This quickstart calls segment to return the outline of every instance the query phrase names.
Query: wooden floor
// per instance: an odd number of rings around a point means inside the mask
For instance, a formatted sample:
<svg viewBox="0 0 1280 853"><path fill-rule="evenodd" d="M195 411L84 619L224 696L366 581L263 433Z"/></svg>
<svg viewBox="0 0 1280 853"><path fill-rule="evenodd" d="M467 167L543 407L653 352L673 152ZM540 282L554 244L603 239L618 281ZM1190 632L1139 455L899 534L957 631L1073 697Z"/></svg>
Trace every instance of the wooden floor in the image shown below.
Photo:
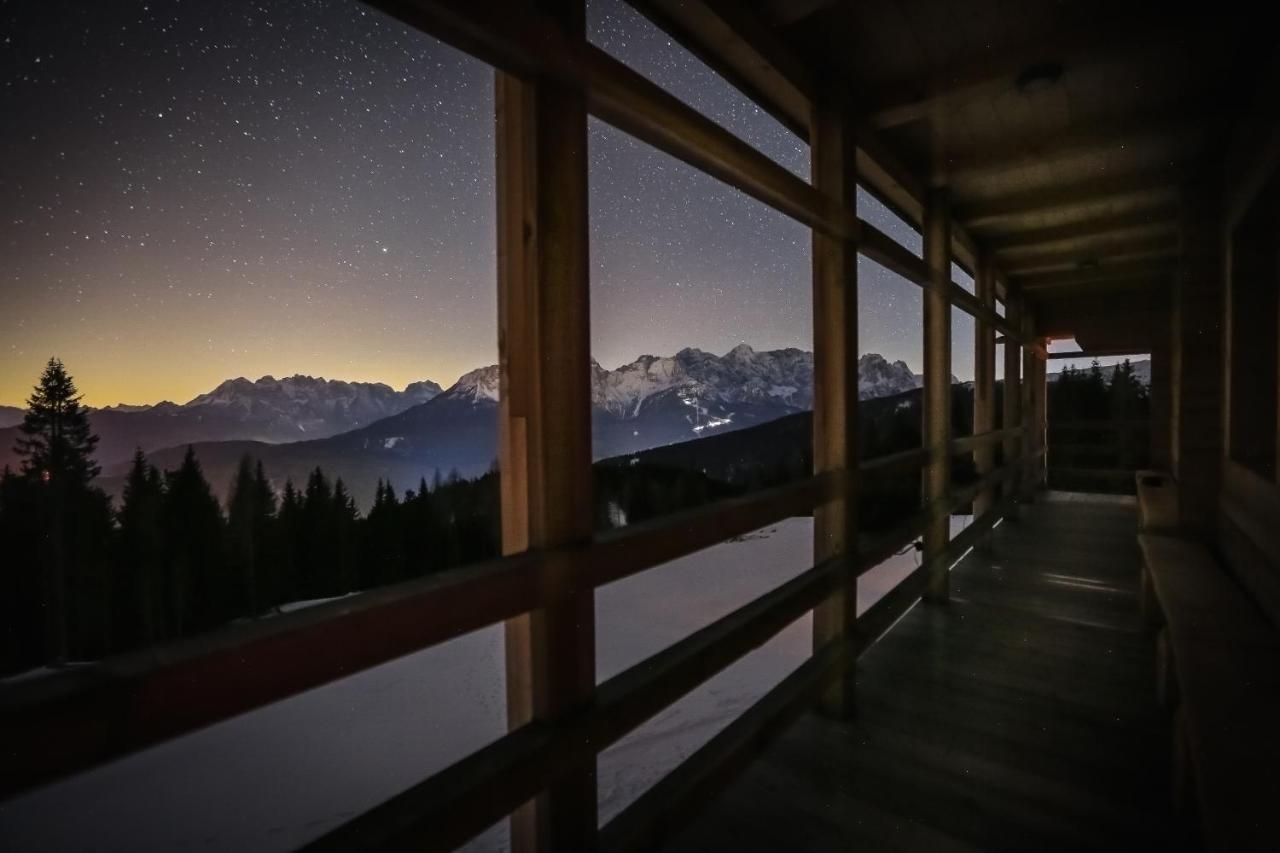
<svg viewBox="0 0 1280 853"><path fill-rule="evenodd" d="M1024 519L998 526L990 554L972 553L953 570L951 605L914 607L859 663L857 719L839 722L808 713L784 733L669 846L675 850L843 850L1133 851L1186 849L1186 835L1168 808L1170 736L1167 720L1155 705L1154 640L1140 628L1136 599L1139 563L1135 511L1130 505L1043 502L1024 509Z"/></svg>

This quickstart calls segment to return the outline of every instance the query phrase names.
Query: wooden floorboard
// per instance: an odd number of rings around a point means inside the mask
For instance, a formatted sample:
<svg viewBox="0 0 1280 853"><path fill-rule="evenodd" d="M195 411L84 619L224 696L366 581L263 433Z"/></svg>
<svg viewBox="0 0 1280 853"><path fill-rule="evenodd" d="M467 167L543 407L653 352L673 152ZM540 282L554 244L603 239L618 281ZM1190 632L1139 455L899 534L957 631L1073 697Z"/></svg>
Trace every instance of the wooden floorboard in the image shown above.
<svg viewBox="0 0 1280 853"><path fill-rule="evenodd" d="M952 571L952 602L945 606L918 605L859 660L858 715L845 722L807 713L783 733L667 846L674 850L1083 851L1187 850L1187 831L1169 808L1169 727L1156 705L1153 638L1141 626L1137 606L1140 557L1134 508L1125 505L1045 502L1025 508L1023 519L998 526L990 550L972 552Z"/></svg>

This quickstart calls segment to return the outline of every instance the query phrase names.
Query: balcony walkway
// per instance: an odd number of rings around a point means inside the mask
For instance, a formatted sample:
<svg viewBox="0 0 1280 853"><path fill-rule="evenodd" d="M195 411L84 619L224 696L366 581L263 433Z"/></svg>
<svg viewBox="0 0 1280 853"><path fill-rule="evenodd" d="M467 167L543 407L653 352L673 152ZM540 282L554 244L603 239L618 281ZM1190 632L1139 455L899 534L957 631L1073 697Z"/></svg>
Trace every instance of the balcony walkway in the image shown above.
<svg viewBox="0 0 1280 853"><path fill-rule="evenodd" d="M1171 734L1155 698L1154 641L1140 626L1137 604L1139 569L1135 509L1126 505L1048 500L1027 508L1023 520L997 527L990 555L972 552L953 570L950 607L915 607L859 663L857 720L842 723L808 713L791 726L670 845L672 849L1069 851L1186 849L1186 832L1172 815L1168 797Z"/></svg>

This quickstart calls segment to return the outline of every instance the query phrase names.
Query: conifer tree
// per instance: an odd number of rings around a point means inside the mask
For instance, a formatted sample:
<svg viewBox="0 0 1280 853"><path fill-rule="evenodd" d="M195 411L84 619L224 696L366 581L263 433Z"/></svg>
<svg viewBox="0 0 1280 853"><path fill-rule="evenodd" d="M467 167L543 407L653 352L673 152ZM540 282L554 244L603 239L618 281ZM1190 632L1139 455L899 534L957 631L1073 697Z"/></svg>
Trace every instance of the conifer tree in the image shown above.
<svg viewBox="0 0 1280 853"><path fill-rule="evenodd" d="M142 451L138 449L135 453L123 490L123 503L119 515L119 539L117 576L125 588L118 607L125 617L125 642L149 644L167 633L164 603L167 598L164 582L164 536L162 525L164 490L162 478L156 467L148 463Z"/></svg>
<svg viewBox="0 0 1280 853"><path fill-rule="evenodd" d="M109 525L109 508L103 496L90 493L89 483L100 471L92 456L99 438L94 434L75 383L58 358L50 358L29 400L15 449L22 460L22 474L37 487L30 495L39 503L39 533L43 546L39 559L43 580L42 611L46 614L44 659L56 665L66 661L69 649L69 587L81 579L90 547L85 538L101 535L102 528Z"/></svg>
<svg viewBox="0 0 1280 853"><path fill-rule="evenodd" d="M39 665L46 659L46 628L43 607L45 598L43 573L31 569L42 565L42 545L39 533L41 522L36 484L6 467L0 477L0 539L4 544L4 558L0 560L0 673L18 672Z"/></svg>
<svg viewBox="0 0 1280 853"><path fill-rule="evenodd" d="M301 537L297 544L300 558L299 570L302 582L301 595L307 599L331 596L336 585L337 560L332 548L333 530L333 492L328 480L320 468L316 467L309 475L303 500L302 512Z"/></svg>
<svg viewBox="0 0 1280 853"><path fill-rule="evenodd" d="M260 461L255 465L247 454L241 458L229 492L228 505L228 529L231 557L235 563L237 587L234 604L236 612L247 615L255 615L261 610L264 599L264 571L267 557L269 530L275 511L275 498Z"/></svg>
<svg viewBox="0 0 1280 853"><path fill-rule="evenodd" d="M22 435L15 448L22 458L23 472L27 475L64 488L87 485L101 471L92 458L99 437L93 432L74 381L58 358L51 358L27 402L27 408L21 427Z"/></svg>
<svg viewBox="0 0 1280 853"><path fill-rule="evenodd" d="M301 547L303 535L303 499L291 480L286 478L276 525L276 534L278 545L278 558L276 564L278 590L274 598L277 604L301 598L302 575L301 564L303 557Z"/></svg>
<svg viewBox="0 0 1280 853"><path fill-rule="evenodd" d="M342 479L338 477L335 482L333 492L331 532L334 561L334 571L336 587L334 592L339 594L353 591L358 586L357 566L359 555L357 549L357 524L359 516L355 503L348 493Z"/></svg>
<svg viewBox="0 0 1280 853"><path fill-rule="evenodd" d="M189 446L177 472L167 472L164 511L172 635L181 636L216 625L228 615L229 590L222 546L224 522L220 507L205 477L193 447Z"/></svg>

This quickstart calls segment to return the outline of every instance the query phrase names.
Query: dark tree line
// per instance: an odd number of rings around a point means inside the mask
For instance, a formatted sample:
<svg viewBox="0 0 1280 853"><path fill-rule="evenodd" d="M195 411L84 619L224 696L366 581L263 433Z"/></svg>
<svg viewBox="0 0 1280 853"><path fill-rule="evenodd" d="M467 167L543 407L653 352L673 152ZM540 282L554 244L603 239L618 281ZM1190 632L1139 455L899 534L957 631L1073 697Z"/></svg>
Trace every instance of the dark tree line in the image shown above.
<svg viewBox="0 0 1280 853"><path fill-rule="evenodd" d="M300 487L288 481L278 493L260 462L244 457L233 480L224 511L190 448L177 470L161 472L137 451L127 477L119 509L93 481L99 471L92 458L96 440L71 378L57 359L50 361L29 403L18 450L23 459L20 471L5 470L0 478L0 538L5 554L0 572L1 673L94 658L198 633L240 619L266 616L289 602L337 596L494 556L498 551L496 474L465 481L454 476L399 493L388 483L379 483L376 502L366 517L360 514L341 479L331 480L318 467Z"/></svg>
<svg viewBox="0 0 1280 853"><path fill-rule="evenodd" d="M134 455L118 508L93 482L99 470L92 460L96 442L73 382L60 362L51 359L30 401L21 444L22 467L0 476L0 640L0 673L101 657L204 632L237 620L267 617L292 602L327 598L406 580L499 554L499 480L496 470L476 479L435 476L404 492L380 481L367 514L360 514L341 478L332 479L317 467L303 483L275 486L260 461L243 457L221 505L190 447L176 470L161 472L139 451ZM595 524L601 529L637 522L807 477L812 469L812 415L804 413L737 432L597 463L594 469ZM860 440L866 458L920 446L920 401L917 393L868 403ZM919 507L919 477L868 477L860 494L861 517L867 530L888 526ZM957 435L971 431L972 393L956 388L953 416ZM972 476L961 459L955 472L958 482Z"/></svg>
<svg viewBox="0 0 1280 853"><path fill-rule="evenodd" d="M1067 421L1107 421L1144 419L1150 415L1149 389L1137 377L1130 361L1126 359L1113 368L1109 377L1105 375L1098 361L1094 360L1089 368L1083 370L1070 365L1060 373L1056 381L1049 384L1049 405L1052 418Z"/></svg>
<svg viewBox="0 0 1280 853"><path fill-rule="evenodd" d="M1050 486L1089 491L1133 492L1132 477L1123 474L1148 466L1150 456L1150 427L1144 424L1150 417L1149 388L1138 379L1127 358L1107 375L1096 360L1086 369L1067 367L1048 388L1049 433L1048 444Z"/></svg>

